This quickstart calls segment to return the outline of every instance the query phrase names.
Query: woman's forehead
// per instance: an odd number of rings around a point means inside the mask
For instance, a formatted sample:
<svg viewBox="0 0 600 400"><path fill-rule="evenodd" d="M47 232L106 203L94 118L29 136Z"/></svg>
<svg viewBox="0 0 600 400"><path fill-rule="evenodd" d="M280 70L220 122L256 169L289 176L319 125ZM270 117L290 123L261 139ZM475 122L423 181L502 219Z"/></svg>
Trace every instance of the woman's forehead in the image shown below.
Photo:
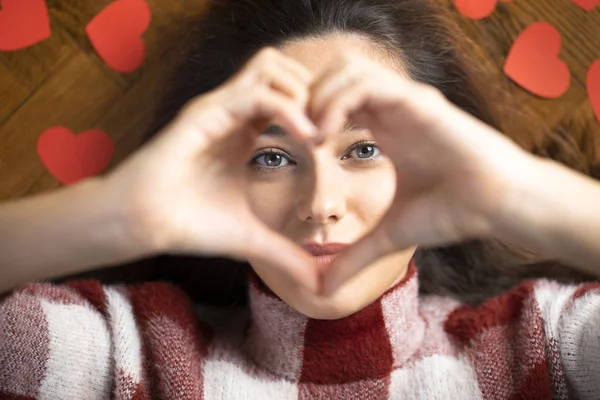
<svg viewBox="0 0 600 400"><path fill-rule="evenodd" d="M365 54L369 58L377 61L386 62L388 58L386 53L382 50L378 50L378 46L374 46L374 42L368 38L355 34L340 34L329 34L321 36L298 39L288 42L279 47L280 51L297 61L313 72L317 73L323 70L327 65L331 63L340 52L351 49L355 52L360 52Z"/></svg>

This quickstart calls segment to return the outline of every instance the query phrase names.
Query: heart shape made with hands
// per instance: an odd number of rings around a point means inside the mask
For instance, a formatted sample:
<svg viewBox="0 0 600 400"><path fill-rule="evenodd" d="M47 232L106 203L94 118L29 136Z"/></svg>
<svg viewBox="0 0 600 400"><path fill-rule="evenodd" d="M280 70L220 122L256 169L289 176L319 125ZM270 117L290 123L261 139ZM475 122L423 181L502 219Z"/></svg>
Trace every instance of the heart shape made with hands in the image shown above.
<svg viewBox="0 0 600 400"><path fill-rule="evenodd" d="M455 0L455 6L460 13L464 16L468 18L477 20L485 18L491 15L495 9L499 0L460 0ZM501 0L499 1L506 2L510 2L513 0Z"/></svg>
<svg viewBox="0 0 600 400"><path fill-rule="evenodd" d="M559 58L561 47L561 36L557 29L547 22L537 22L528 26L515 41L506 59L504 66L504 71L513 81L532 93L538 96L546 98L557 98L561 96L568 90L570 83L570 73L566 63Z"/></svg>
<svg viewBox="0 0 600 400"><path fill-rule="evenodd" d="M51 31L49 16L45 0L0 0L0 51L13 51L25 48L44 40L50 37Z"/></svg>
<svg viewBox="0 0 600 400"><path fill-rule="evenodd" d="M600 122L600 58L591 65L587 73L587 88L588 94L590 101L598 122Z"/></svg>
<svg viewBox="0 0 600 400"><path fill-rule="evenodd" d="M143 0L117 0L108 6L92 19L86 27L86 32L90 41L99 55L108 66L119 72L128 73L135 71L143 62L146 52L145 46L141 36L149 27L151 19L151 14L148 4Z"/></svg>
<svg viewBox="0 0 600 400"><path fill-rule="evenodd" d="M77 135L65 127L53 127L42 133L37 143L37 150L41 160L51 174L64 184L72 184L78 181L101 173L109 164L114 153L114 144L110 137L104 132L100 130L89 130Z"/></svg>
<svg viewBox="0 0 600 400"><path fill-rule="evenodd" d="M595 7L600 5L600 0L570 0L574 3L586 11L590 11L594 9Z"/></svg>

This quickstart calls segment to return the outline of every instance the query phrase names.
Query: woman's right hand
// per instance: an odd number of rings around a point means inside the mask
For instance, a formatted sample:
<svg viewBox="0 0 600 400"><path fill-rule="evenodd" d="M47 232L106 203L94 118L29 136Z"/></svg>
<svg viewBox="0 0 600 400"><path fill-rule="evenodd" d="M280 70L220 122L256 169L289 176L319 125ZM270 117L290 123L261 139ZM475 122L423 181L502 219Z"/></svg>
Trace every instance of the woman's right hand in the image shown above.
<svg viewBox="0 0 600 400"><path fill-rule="evenodd" d="M269 229L256 218L246 201L244 177L255 139L271 120L277 120L293 138L303 141L311 141L317 131L305 112L312 76L305 67L274 49L264 49L252 58L241 71L220 87L209 93L192 100L172 123L107 177L108 187L128 204L137 231L134 236L153 253L172 253L230 257L236 259L252 258L272 265L308 289L317 290L318 276L311 272L312 258L295 244Z"/></svg>

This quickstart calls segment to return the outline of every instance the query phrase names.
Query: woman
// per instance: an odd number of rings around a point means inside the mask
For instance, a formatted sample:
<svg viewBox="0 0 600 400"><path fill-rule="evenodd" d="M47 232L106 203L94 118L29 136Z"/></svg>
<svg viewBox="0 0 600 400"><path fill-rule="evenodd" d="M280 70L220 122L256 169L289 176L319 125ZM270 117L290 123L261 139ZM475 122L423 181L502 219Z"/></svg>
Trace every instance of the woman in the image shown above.
<svg viewBox="0 0 600 400"><path fill-rule="evenodd" d="M249 261L255 273L249 283L250 315L237 315L218 325L200 322L190 300L170 284L150 283L134 286L103 286L91 280L59 285L31 284L15 288L0 304L0 393L9 398L257 398L596 398L600 392L595 373L600 355L598 323L598 285L561 285L548 281L528 282L475 308L444 296L418 296L416 246L441 246L477 238L491 238L572 264L598 277L600 219L591 211L600 199L600 189L594 181L557 164L530 155L477 118L487 119L469 99L473 92L443 38L429 42L427 34L441 33L424 1L350 0L349 1L233 2L214 7L197 53L207 61L196 72L205 85L187 81L188 92L174 91L187 105L157 136L105 178L95 178L57 192L1 206L0 257L3 291L19 284L164 253L222 256Z"/></svg>

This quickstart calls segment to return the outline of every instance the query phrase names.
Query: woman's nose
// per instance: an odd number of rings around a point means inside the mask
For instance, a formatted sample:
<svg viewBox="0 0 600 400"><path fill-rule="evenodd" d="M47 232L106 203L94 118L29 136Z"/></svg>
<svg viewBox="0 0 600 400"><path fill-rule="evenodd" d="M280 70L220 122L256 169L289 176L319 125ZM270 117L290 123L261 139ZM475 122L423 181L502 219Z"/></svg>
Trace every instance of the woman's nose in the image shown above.
<svg viewBox="0 0 600 400"><path fill-rule="evenodd" d="M327 168L323 168L313 171L312 175L300 189L299 203L297 208L298 216L302 221L317 224L324 224L340 220L346 214L347 198L346 182L340 174L344 173L332 165Z"/></svg>

